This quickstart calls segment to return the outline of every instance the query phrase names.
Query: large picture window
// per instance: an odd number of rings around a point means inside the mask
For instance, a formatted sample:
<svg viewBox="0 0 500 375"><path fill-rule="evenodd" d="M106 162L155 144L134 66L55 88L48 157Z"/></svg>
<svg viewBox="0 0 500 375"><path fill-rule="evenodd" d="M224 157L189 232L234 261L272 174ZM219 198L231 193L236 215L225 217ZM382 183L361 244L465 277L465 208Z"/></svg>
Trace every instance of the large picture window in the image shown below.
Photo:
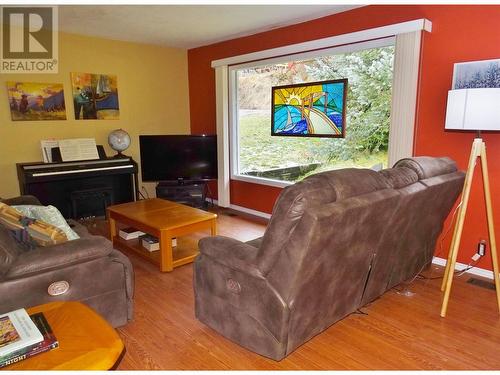
<svg viewBox="0 0 500 375"><path fill-rule="evenodd" d="M327 53L323 55L303 56L299 59L267 63L257 62L252 65L231 67L230 94L230 126L231 132L232 178L237 179L266 181L281 186L298 181L311 174L333 169L348 167L371 167L375 165L387 167L394 55L394 38L374 47L359 49L359 46L340 53ZM348 87L346 109L345 138L302 138L271 136L271 101L272 87L338 79L348 79Z"/></svg>
<svg viewBox="0 0 500 375"><path fill-rule="evenodd" d="M231 184L232 180L282 187L292 184L308 173L317 173L323 168L338 168L344 166L363 166L384 165L391 166L400 159L414 155L414 148L417 101L421 63L421 45L423 34L432 32L432 22L423 18L331 36L228 57L212 61L211 65L215 70L216 114L218 161L218 204L222 207L231 207L231 190L240 191L241 183ZM302 139L294 137L270 137L271 88L274 83L268 77L268 90L261 90L262 82L251 82L251 75L266 74L278 80L288 82L344 78L350 79L349 87L351 100L347 107L346 137L342 139ZM257 100L251 99L258 90L264 96L269 95L266 107ZM279 170L286 163L296 170L287 176ZM379 90L361 90L384 81ZM357 68L358 78L345 76L344 72L352 74ZM304 172L303 164L319 164L310 166L311 170ZM356 85L356 79L363 80L368 86ZM354 127L351 133L349 121L353 124L369 125ZM352 147L355 136L363 141ZM346 65L334 64L336 60L343 60ZM249 85L250 90L243 90L245 82ZM375 83L368 82L367 78L375 78ZM332 106L328 102L327 115ZM351 101L357 95L357 103ZM348 157L349 152L356 156Z"/></svg>

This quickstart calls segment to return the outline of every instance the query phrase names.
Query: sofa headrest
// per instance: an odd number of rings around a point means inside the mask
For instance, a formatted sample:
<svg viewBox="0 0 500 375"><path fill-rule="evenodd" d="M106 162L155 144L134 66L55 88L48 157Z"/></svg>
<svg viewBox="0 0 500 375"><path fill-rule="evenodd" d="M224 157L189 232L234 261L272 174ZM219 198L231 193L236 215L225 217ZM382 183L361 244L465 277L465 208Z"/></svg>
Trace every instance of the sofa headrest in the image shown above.
<svg viewBox="0 0 500 375"><path fill-rule="evenodd" d="M40 201L35 196L29 195L21 195L23 196L13 197L15 198L6 199L0 198L0 202L4 203L8 205L41 205Z"/></svg>
<svg viewBox="0 0 500 375"><path fill-rule="evenodd" d="M349 168L325 172L309 177L309 179L314 179L314 177L323 175L328 184L327 186L332 189L335 193L337 201L364 194L367 194L379 190L386 189L391 187L383 176L382 176L377 172L369 169Z"/></svg>
<svg viewBox="0 0 500 375"><path fill-rule="evenodd" d="M286 243L293 230L308 208L320 207L333 202L391 187L384 177L377 172L367 169L357 169L351 168L317 173L291 186L285 188L281 193L274 207L272 216L263 238L263 245L259 250L260 258L259 267L265 275L271 269L281 250Z"/></svg>
<svg viewBox="0 0 500 375"><path fill-rule="evenodd" d="M412 184L418 182L419 178L416 172L410 168L404 167L399 167L397 168L390 168L382 170L379 173L385 177L393 189L399 189Z"/></svg>
<svg viewBox="0 0 500 375"><path fill-rule="evenodd" d="M272 216L263 238L263 245L258 252L263 255L260 259L259 267L263 273L267 273L270 269L293 229L301 218L306 208L311 205L321 205L329 202L333 202L336 198L335 191L329 187L327 178L321 174L318 174L307 178L293 185L286 187L279 196L274 206Z"/></svg>
<svg viewBox="0 0 500 375"><path fill-rule="evenodd" d="M455 162L451 159L447 157L440 157L440 158L425 156L418 156L420 157L407 158L399 160L394 166L394 168L406 167L411 169L417 173L419 180L430 178L438 175L442 175L452 173L458 171Z"/></svg>

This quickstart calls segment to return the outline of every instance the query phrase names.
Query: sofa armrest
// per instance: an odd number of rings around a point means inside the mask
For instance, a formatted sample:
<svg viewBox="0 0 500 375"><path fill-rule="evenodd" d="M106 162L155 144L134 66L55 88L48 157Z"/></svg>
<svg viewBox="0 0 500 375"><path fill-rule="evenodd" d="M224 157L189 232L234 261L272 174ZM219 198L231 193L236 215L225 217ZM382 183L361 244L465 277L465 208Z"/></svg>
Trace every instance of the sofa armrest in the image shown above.
<svg viewBox="0 0 500 375"><path fill-rule="evenodd" d="M105 238L98 236L92 236L47 247L39 247L33 250L20 254L5 275L5 279L13 279L64 267L78 263L83 263L93 259L108 256L113 250L110 242Z"/></svg>
<svg viewBox="0 0 500 375"><path fill-rule="evenodd" d="M258 348L261 344L266 347L272 343L273 347L279 347L286 346L286 331L290 311L288 305L277 291L262 274L256 263L258 249L235 239L219 236L200 239L200 249L201 253L194 263L193 278L195 301L195 315L201 321L222 333L227 337L245 346L245 337L250 339L251 343L250 348L260 353Z"/></svg>
<svg viewBox="0 0 500 375"><path fill-rule="evenodd" d="M80 238L85 238L94 236L89 232L88 227L73 219L70 219L66 221L71 228Z"/></svg>
<svg viewBox="0 0 500 375"><path fill-rule="evenodd" d="M1 199L2 202L8 205L41 205L40 201L35 196L29 195L24 195L18 197L6 199Z"/></svg>
<svg viewBox="0 0 500 375"><path fill-rule="evenodd" d="M262 245L263 237L258 237L258 238L248 241L245 242L246 244L256 248L259 249L260 249L261 245Z"/></svg>
<svg viewBox="0 0 500 375"><path fill-rule="evenodd" d="M205 237L199 241L199 246L201 254L209 257L216 262L224 265L230 268L241 271L248 274L262 278L263 276L255 263L258 249L241 241L232 238L221 236L214 236L210 237Z"/></svg>

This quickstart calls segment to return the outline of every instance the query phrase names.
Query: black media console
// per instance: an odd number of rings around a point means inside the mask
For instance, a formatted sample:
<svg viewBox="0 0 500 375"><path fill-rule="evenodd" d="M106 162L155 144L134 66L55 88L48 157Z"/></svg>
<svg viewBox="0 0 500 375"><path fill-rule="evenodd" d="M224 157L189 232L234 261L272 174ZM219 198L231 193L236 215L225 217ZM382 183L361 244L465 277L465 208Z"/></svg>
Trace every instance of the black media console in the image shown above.
<svg viewBox="0 0 500 375"><path fill-rule="evenodd" d="M183 180L181 181L164 181L159 183L156 187L156 195L157 197L177 202L183 204L198 208L206 208L207 182L205 181L189 181Z"/></svg>

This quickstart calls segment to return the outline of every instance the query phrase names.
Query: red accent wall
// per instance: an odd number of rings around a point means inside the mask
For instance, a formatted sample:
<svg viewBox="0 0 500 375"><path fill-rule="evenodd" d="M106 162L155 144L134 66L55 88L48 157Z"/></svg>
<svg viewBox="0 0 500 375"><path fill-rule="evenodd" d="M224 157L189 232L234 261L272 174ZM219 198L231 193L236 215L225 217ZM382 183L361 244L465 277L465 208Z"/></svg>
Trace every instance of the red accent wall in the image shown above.
<svg viewBox="0 0 500 375"><path fill-rule="evenodd" d="M415 137L414 155L448 156L456 160L461 169L466 169L471 145L475 134L464 132L445 132L444 126L447 92L451 87L453 68L455 62L500 58L500 5L372 5L311 21L194 49L188 50L191 128L192 133L215 133L215 74L210 64L213 60L306 41L422 18L428 18L433 24L432 34L424 32ZM458 261L468 264L479 239L488 239L487 232L484 201L480 179L480 168L477 168ZM237 181L231 181L231 203L269 213L281 189ZM500 225L500 164L500 134L486 133L483 137L487 146L490 181L497 229ZM436 255L446 257L452 233L452 229L442 243L442 252L438 243ZM478 267L491 269L491 263L488 256L480 261ZM500 241L500 230L495 233ZM444 229L450 224L448 218Z"/></svg>

